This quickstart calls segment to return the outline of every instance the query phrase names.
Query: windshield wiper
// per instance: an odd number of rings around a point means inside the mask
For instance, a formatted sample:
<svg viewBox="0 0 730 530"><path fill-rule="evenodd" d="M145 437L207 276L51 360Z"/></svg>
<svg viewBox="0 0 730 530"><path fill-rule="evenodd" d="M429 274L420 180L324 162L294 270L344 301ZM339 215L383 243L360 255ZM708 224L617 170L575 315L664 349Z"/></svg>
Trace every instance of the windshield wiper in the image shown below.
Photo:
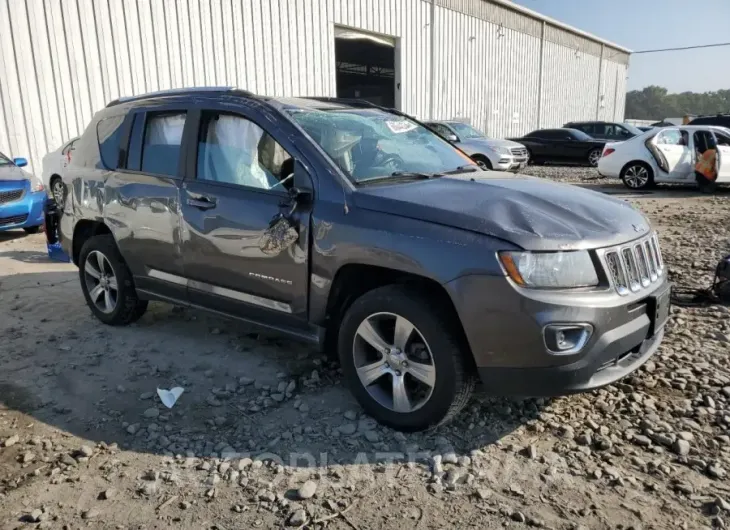
<svg viewBox="0 0 730 530"><path fill-rule="evenodd" d="M480 171L479 167L470 163L469 165L460 166L452 170L442 173L445 175L450 175L462 173L469 173L476 172Z"/></svg>
<svg viewBox="0 0 730 530"><path fill-rule="evenodd" d="M387 175L367 178L358 180L356 184L366 184L386 181L409 180L407 179L422 180L426 180L443 176L443 174L437 173L413 172L397 171Z"/></svg>

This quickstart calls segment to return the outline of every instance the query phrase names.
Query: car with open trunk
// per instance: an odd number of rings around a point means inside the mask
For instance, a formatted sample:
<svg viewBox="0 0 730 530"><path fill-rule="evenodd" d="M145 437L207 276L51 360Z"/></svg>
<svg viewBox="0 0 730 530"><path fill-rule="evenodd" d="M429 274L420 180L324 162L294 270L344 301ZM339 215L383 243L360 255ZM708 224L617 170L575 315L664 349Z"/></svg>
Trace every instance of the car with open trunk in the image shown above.
<svg viewBox="0 0 730 530"><path fill-rule="evenodd" d="M76 144L72 161L64 173L66 195L60 222L61 244L79 268L80 287L93 314L107 325L125 325L141 317L152 299L212 311L337 352L346 383L369 415L399 430L421 430L449 420L465 405L479 378L485 392L500 395L557 395L599 388L636 370L657 350L668 314L669 286L657 236L644 216L626 202L580 188L521 175L481 170L466 154L408 115L365 102L322 98L267 98L229 87L169 91L116 100L97 113Z"/></svg>

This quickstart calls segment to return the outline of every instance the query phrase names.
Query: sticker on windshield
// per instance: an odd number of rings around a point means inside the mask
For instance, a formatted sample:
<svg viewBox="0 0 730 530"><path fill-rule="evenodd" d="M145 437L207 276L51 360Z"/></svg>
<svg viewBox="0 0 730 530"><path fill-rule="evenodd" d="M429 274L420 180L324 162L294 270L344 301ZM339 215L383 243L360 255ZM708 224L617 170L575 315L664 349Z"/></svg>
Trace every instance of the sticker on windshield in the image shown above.
<svg viewBox="0 0 730 530"><path fill-rule="evenodd" d="M394 133L398 134L407 132L416 129L417 126L413 123L409 121L405 120L399 120L397 121L386 121L387 127Z"/></svg>

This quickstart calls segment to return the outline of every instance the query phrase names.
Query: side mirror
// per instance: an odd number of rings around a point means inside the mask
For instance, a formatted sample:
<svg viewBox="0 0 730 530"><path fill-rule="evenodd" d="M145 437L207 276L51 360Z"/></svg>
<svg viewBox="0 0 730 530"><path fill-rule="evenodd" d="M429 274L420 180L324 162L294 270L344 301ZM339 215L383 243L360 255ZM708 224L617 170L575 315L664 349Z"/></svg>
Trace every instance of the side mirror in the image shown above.
<svg viewBox="0 0 730 530"><path fill-rule="evenodd" d="M289 195L292 201L294 201L299 204L309 204L313 198L313 185L311 176L304 166L299 160L295 160L293 175L293 182L291 188L289 188Z"/></svg>
<svg viewBox="0 0 730 530"><path fill-rule="evenodd" d="M24 167L28 165L28 163L27 159L22 157L18 157L13 159L13 163L18 167Z"/></svg>
<svg viewBox="0 0 730 530"><path fill-rule="evenodd" d="M297 187L293 187L289 189L289 193L291 200L296 202L300 204L306 204L310 202L312 198L312 191L303 189Z"/></svg>
<svg viewBox="0 0 730 530"><path fill-rule="evenodd" d="M459 141L459 137L457 135L453 134L450 134L446 136L446 139L451 142L457 142Z"/></svg>

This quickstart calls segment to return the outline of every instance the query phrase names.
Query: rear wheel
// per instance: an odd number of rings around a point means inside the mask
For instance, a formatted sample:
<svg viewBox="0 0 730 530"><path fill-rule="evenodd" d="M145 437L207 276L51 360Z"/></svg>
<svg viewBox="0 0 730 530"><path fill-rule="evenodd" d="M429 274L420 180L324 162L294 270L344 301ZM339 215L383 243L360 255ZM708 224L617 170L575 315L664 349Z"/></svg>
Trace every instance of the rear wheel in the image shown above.
<svg viewBox="0 0 730 530"><path fill-rule="evenodd" d="M491 162L488 158L483 155L473 155L472 158L482 170L492 170L493 168Z"/></svg>
<svg viewBox="0 0 730 530"><path fill-rule="evenodd" d="M597 166L602 154L602 150L600 148L596 148L589 151L588 156L588 160L589 164L593 167Z"/></svg>
<svg viewBox="0 0 730 530"><path fill-rule="evenodd" d="M419 291L401 286L386 286L368 292L353 303L344 316L339 335L338 351L345 378L353 394L368 414L385 425L404 431L417 431L449 421L465 406L474 388L474 376L468 368L456 334L447 323L451 320L448 315L438 315L430 309L435 304Z"/></svg>
<svg viewBox="0 0 730 530"><path fill-rule="evenodd" d="M59 208L63 208L63 204L65 196L65 186L60 176L54 175L50 181L51 194L56 204Z"/></svg>
<svg viewBox="0 0 730 530"><path fill-rule="evenodd" d="M625 186L628 188L637 190L649 188L654 184L654 175L652 169L646 164L642 162L633 162L626 165L621 172L620 177Z"/></svg>
<svg viewBox="0 0 730 530"><path fill-rule="evenodd" d="M82 290L88 305L95 316L105 324L114 325L127 325L139 319L146 310L148 302L137 297L131 274L118 251L113 236L105 234L92 237L83 245L79 259L79 272Z"/></svg>

